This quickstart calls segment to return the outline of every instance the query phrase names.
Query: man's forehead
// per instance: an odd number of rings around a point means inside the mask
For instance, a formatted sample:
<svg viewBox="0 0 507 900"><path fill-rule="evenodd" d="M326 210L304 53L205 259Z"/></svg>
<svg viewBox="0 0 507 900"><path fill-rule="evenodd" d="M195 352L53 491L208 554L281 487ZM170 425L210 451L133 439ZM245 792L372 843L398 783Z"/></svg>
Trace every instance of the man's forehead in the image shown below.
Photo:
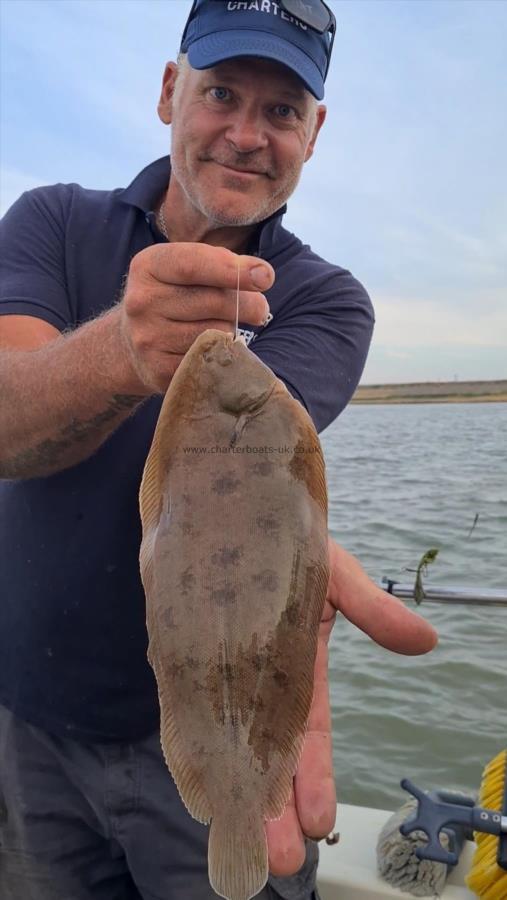
<svg viewBox="0 0 507 900"><path fill-rule="evenodd" d="M250 2L194 0L182 37L179 53L186 54L191 65L200 70L227 60L249 57L276 62L290 70L294 78L300 81L316 100L324 97L324 82L328 67L331 48L336 28L335 19L326 4L310 0L307 8L305 2L296 4L296 0L277 0L254 0Z"/></svg>
<svg viewBox="0 0 507 900"><path fill-rule="evenodd" d="M273 87L298 99L310 98L311 96L300 79L285 66L277 61L252 57L238 57L219 63L212 67L201 70L192 70L201 75L202 79L206 81L222 78L231 82L247 80L251 82L257 75L259 80L268 78L272 83Z"/></svg>

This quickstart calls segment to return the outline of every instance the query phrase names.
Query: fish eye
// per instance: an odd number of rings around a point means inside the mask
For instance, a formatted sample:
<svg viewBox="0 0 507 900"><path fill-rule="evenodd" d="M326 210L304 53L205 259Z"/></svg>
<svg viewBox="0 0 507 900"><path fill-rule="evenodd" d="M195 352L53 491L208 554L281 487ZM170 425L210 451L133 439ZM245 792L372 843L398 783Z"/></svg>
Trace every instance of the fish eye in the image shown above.
<svg viewBox="0 0 507 900"><path fill-rule="evenodd" d="M215 346L213 342L209 342L203 347L202 352L202 359L206 362L210 362L214 360L215 356L213 352Z"/></svg>

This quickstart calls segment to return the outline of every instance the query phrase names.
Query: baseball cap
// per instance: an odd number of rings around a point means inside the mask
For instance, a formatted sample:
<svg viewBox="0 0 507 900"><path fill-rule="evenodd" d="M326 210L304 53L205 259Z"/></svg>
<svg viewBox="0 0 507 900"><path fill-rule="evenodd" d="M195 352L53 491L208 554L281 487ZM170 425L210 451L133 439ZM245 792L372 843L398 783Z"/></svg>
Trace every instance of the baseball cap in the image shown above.
<svg viewBox="0 0 507 900"><path fill-rule="evenodd" d="M188 54L190 65L196 69L206 69L226 60L243 56L250 56L271 59L288 67L302 80L309 91L320 101L324 95L324 84L329 64L336 25L334 16L327 6L319 0L277 0L194 0L192 8L183 35L180 52ZM326 30L321 32L307 23L320 17ZM297 12L298 16L292 14L292 10ZM318 12L315 16L313 5Z"/></svg>

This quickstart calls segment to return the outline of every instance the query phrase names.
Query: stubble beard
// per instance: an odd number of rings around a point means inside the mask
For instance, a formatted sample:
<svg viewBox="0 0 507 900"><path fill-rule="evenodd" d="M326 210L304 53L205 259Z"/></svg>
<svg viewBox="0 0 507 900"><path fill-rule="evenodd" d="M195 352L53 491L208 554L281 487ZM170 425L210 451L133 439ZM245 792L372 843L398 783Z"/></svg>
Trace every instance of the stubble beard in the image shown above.
<svg viewBox="0 0 507 900"><path fill-rule="evenodd" d="M205 191L199 190L197 177L194 181L176 154L171 159L171 175L175 177L180 187L190 204L204 216L213 225L224 227L243 227L257 224L270 216L285 203L295 190L300 178L302 166L293 165L286 167L282 183L277 178L273 177L273 190L271 194L262 198L250 200L253 207L242 212L229 212L224 208L224 204L214 205L211 200L207 201L202 195ZM237 194L242 193L238 188Z"/></svg>

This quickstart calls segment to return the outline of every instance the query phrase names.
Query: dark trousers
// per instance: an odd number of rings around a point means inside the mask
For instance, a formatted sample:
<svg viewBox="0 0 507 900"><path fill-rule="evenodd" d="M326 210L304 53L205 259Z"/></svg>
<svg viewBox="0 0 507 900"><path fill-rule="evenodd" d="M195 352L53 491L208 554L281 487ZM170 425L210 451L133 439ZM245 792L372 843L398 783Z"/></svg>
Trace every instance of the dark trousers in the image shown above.
<svg viewBox="0 0 507 900"><path fill-rule="evenodd" d="M109 744L83 743L52 735L18 718L0 704L0 900L217 900L207 878L208 828L194 821L184 808L162 757L158 732L138 742ZM300 872L289 878L271 878L258 897L264 900L310 900L317 897L315 882L318 857L317 844L308 840L306 861Z"/></svg>

